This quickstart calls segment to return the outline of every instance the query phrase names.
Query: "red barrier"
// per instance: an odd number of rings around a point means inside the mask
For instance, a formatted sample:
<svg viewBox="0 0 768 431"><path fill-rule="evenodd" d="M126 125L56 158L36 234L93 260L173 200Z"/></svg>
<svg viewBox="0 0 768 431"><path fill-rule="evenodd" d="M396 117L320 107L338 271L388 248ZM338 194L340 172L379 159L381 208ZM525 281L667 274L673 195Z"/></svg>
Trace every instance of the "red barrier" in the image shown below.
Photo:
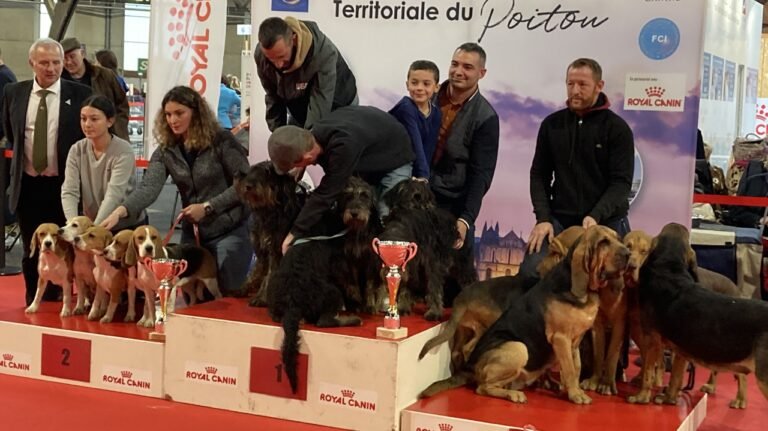
<svg viewBox="0 0 768 431"><path fill-rule="evenodd" d="M136 159L136 166L137 168L146 169L148 166L148 160L140 157ZM13 150L7 149L6 149L4 153L5 158L12 158L13 156Z"/></svg>
<svg viewBox="0 0 768 431"><path fill-rule="evenodd" d="M694 194L692 201L695 203L706 203L728 205L750 206L759 207L768 207L768 198L764 197L736 196L719 195L709 194Z"/></svg>

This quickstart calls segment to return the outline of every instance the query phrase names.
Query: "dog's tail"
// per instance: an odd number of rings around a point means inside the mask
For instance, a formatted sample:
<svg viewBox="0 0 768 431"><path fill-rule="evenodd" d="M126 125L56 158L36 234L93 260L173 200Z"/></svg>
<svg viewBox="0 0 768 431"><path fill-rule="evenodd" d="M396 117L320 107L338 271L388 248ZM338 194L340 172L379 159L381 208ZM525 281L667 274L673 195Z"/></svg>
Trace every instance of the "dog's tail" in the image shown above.
<svg viewBox="0 0 768 431"><path fill-rule="evenodd" d="M466 307L455 306L450 318L438 335L427 341L423 347L419 355L419 361L433 348L451 339L454 335L458 327L458 324L466 311Z"/></svg>
<svg viewBox="0 0 768 431"><path fill-rule="evenodd" d="M297 392L298 383L297 370L297 366L299 350L299 343L300 339L299 332L299 326L301 319L301 312L299 308L295 307L290 307L284 315L282 321L284 332L284 338L281 350L283 365L293 393Z"/></svg>
<svg viewBox="0 0 768 431"><path fill-rule="evenodd" d="M419 398L424 398L433 396L443 391L463 386L469 383L470 379L470 373L466 372L460 372L446 379L435 382L432 384L419 394Z"/></svg>

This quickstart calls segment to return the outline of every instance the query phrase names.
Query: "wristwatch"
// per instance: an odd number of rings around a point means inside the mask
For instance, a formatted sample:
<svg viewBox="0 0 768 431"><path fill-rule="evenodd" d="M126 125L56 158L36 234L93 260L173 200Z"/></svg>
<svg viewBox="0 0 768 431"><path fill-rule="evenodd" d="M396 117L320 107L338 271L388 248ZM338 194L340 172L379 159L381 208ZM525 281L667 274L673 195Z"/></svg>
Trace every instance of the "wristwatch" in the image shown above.
<svg viewBox="0 0 768 431"><path fill-rule="evenodd" d="M214 211L213 208L209 202L205 202L203 205L204 207L205 215L208 216L212 214L213 214Z"/></svg>

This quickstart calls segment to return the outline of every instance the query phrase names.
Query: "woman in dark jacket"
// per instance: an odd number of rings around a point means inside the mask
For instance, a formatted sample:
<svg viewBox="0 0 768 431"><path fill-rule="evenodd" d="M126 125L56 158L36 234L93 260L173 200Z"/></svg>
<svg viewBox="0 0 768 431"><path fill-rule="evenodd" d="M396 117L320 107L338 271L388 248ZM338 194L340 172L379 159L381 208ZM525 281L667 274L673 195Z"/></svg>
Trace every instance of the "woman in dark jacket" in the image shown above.
<svg viewBox="0 0 768 431"><path fill-rule="evenodd" d="M159 146L153 153L141 184L126 199L102 224L110 229L119 219L142 211L157 199L169 174L178 188L183 207L184 220L181 242L194 242L192 223L199 223L201 245L210 250L217 259L219 275L219 285L223 292L236 292L245 281L252 254L252 249L246 227L247 212L237 197L233 184L233 178L236 172L247 172L249 167L244 148L236 141L231 133L220 128L216 116L207 103L195 90L185 86L176 86L164 96L161 109L155 119L154 134Z"/></svg>

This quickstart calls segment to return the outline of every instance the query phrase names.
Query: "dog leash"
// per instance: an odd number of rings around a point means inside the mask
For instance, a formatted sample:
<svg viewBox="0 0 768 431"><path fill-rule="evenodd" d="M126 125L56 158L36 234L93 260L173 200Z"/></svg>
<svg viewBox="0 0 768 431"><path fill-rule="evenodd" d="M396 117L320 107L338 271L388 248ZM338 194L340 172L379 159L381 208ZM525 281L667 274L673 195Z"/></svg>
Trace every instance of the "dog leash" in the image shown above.
<svg viewBox="0 0 768 431"><path fill-rule="evenodd" d="M175 229L177 225L181 222L184 217L184 213L179 213L179 214L174 221L163 241L163 246L165 246L169 243ZM200 246L199 228L197 223L192 223L196 244L198 246Z"/></svg>
<svg viewBox="0 0 768 431"><path fill-rule="evenodd" d="M329 240L345 236L349 229L345 229L340 232L334 235L330 236L317 236L295 239L291 245L294 246L313 241Z"/></svg>

